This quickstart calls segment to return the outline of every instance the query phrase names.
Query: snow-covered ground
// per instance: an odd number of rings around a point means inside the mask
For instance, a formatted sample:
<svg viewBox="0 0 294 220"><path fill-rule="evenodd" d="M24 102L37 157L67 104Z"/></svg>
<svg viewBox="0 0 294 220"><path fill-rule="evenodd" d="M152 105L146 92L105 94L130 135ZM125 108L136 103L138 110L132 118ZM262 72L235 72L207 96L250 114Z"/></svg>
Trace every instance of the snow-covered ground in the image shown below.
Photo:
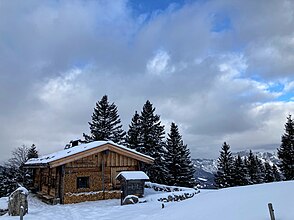
<svg viewBox="0 0 294 220"><path fill-rule="evenodd" d="M3 209L7 209L8 199L7 197L4 197L0 198L0 209L5 210Z"/></svg>
<svg viewBox="0 0 294 220"><path fill-rule="evenodd" d="M137 219L154 219L164 220L183 219L187 220L191 219L208 220L266 220L270 219L267 205L270 201L274 207L276 220L294 220L294 211L293 207L294 201L294 181L273 183L250 186L229 188L220 190L201 190L201 193L196 195L192 198L179 202L164 203L166 208L162 209L162 204L155 199L162 193L155 192L151 189L147 189L146 194L146 198L148 202L132 205L120 206L120 200L113 200L90 202L86 202L78 204L64 205L57 205L53 206L47 205L32 197L29 198L29 214L24 217L25 220L38 220L53 219L72 220L81 219L85 220L90 219L108 220L113 219L124 219L128 220ZM0 219L19 219L19 217L12 217L4 215Z"/></svg>

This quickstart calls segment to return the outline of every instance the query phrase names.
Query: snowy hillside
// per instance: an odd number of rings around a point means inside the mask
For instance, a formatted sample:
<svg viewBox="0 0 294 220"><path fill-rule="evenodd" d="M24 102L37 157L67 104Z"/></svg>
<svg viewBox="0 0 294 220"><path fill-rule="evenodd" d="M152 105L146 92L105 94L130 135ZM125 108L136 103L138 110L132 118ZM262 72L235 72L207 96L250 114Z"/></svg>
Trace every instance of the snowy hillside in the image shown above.
<svg viewBox="0 0 294 220"><path fill-rule="evenodd" d="M60 205L52 206L45 204L34 198L30 198L29 203L29 214L23 219L30 220L35 220L60 219L64 220L93 219L107 220L116 219L126 219L130 220L134 219L147 219L173 220L178 219L193 220L197 219L202 220L249 220L264 220L269 219L267 204L271 202L274 207L276 219L290 220L294 220L294 211L293 207L294 199L294 181L283 182L264 184L242 187L237 187L218 190L203 190L192 198L181 202L164 203L166 208L162 209L162 203L153 198L157 198L161 193L152 191L151 189L147 189L147 198L149 198L147 202L135 205L120 206L120 200L113 200L90 202L68 205ZM0 218L4 220L19 219L19 217L12 217L5 215Z"/></svg>
<svg viewBox="0 0 294 220"><path fill-rule="evenodd" d="M214 173L216 173L217 169L217 159L192 159L195 169L195 178L198 182L203 188L214 188ZM261 161L266 162L266 161L270 163L270 165L277 164L279 160L276 154L276 152L253 152ZM232 153L233 157L234 156L240 155L243 160L246 155L247 158L249 154L249 150L244 150L246 151L241 151L236 153Z"/></svg>

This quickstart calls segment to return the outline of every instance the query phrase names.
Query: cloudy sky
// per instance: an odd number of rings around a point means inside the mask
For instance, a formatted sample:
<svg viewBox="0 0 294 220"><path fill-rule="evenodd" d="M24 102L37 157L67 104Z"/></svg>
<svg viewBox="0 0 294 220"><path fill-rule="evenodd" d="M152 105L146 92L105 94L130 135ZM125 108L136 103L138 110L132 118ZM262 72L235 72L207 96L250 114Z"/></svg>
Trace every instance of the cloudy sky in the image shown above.
<svg viewBox="0 0 294 220"><path fill-rule="evenodd" d="M287 115L294 112L294 2L285 0L236 1L232 0L171 0L151 1L147 0L47 1L30 0L26 1L7 0L0 2L0 136L0 161L6 160L13 149L23 144L30 146L33 142L42 154L50 153L61 149L69 141L89 132L88 124L96 101L105 94L109 95L109 100L117 105L125 130L136 110L140 111L147 98L153 103L168 131L171 121L177 122L185 142L190 147L193 157L217 157L222 143L227 140L234 152L244 149L267 150L275 150L279 145Z"/></svg>

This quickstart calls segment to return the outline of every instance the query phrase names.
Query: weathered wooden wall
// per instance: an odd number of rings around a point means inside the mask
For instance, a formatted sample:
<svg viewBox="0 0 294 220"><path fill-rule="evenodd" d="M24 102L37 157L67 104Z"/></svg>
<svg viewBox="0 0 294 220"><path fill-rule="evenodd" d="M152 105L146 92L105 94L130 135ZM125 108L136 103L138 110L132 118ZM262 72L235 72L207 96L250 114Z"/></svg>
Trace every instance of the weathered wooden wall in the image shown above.
<svg viewBox="0 0 294 220"><path fill-rule="evenodd" d="M102 173L103 165L102 163L104 162L104 190L112 190L119 189L119 182L115 178L119 172L129 170L138 170L138 161L134 159L118 154L114 152L109 152L105 155L103 152L96 154L65 164L65 178L64 180L65 184L64 189L64 193L77 193L81 192L102 191L103 189L103 177ZM89 188L85 188L77 189L77 177L89 177Z"/></svg>
<svg viewBox="0 0 294 220"><path fill-rule="evenodd" d="M90 193L81 193L73 194L69 193L65 194L64 199L64 204L76 203L88 201L92 201L110 199L120 199L121 195L121 191L119 190L111 190L113 191L108 191L102 192L102 191Z"/></svg>
<svg viewBox="0 0 294 220"><path fill-rule="evenodd" d="M58 179L57 173L57 169L55 168L43 168L38 171L38 177L36 177L36 182L37 181L35 184L39 184L40 189L41 193L49 195L55 197L57 193L58 187L57 188L58 184L57 178ZM38 178L39 180L38 182L37 180Z"/></svg>
<svg viewBox="0 0 294 220"><path fill-rule="evenodd" d="M102 199L115 198L120 198L120 183L115 178L120 171L132 171L139 170L139 162L135 159L110 151L94 154L77 160L64 165L64 178L62 178L62 171L61 167L36 169L36 173L34 183L34 185L38 186L41 193L58 199L63 193L63 203L70 203ZM89 177L89 188L77 188L77 177ZM91 194L85 194L85 192L96 192ZM104 184L102 183L104 178ZM103 192L104 190L104 194L100 194Z"/></svg>

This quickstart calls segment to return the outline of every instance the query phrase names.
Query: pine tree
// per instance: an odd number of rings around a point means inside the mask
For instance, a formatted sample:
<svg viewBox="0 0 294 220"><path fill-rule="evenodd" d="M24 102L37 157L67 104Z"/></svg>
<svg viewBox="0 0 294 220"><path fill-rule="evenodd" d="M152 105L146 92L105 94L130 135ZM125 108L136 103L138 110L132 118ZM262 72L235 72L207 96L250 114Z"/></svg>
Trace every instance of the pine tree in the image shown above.
<svg viewBox="0 0 294 220"><path fill-rule="evenodd" d="M265 169L264 182L273 182L275 181L275 177L274 175L272 166L267 162L265 162Z"/></svg>
<svg viewBox="0 0 294 220"><path fill-rule="evenodd" d="M139 147L141 139L140 141L140 139L141 131L140 133L141 127L140 116L136 111L133 117L130 126L129 124L129 129L126 136L125 140L126 146L132 149L136 149L136 150L140 151Z"/></svg>
<svg viewBox="0 0 294 220"><path fill-rule="evenodd" d="M255 159L257 166L257 183L262 183L264 182L265 174L265 168L262 161L256 156L255 155Z"/></svg>
<svg viewBox="0 0 294 220"><path fill-rule="evenodd" d="M84 137L86 142L96 141L103 140L110 140L114 142L119 144L123 143L124 139L125 133L122 129L121 121L119 117L117 108L115 104L114 103L110 104L109 104L107 95L104 95L101 100L96 103L92 117L92 122L89 122L91 135L89 135L83 134Z"/></svg>
<svg viewBox="0 0 294 220"><path fill-rule="evenodd" d="M28 160L29 152L34 147L29 148L25 145L20 146L22 147L15 148L12 152L12 156L8 161L3 168L0 173L0 197L9 195L12 192L20 185L28 186L32 181L31 177L31 172L26 169L23 168L24 163Z"/></svg>
<svg viewBox="0 0 294 220"><path fill-rule="evenodd" d="M250 149L249 155L247 161L247 165L248 173L250 180L250 184L255 184L259 182L258 169L258 167L256 159L254 155Z"/></svg>
<svg viewBox="0 0 294 220"><path fill-rule="evenodd" d="M287 116L287 121L285 125L285 132L282 137L280 149L279 147L278 152L278 156L280 160L280 162L278 165L282 173L286 180L293 180L294 178L294 126L293 121L291 117L291 115Z"/></svg>
<svg viewBox="0 0 294 220"><path fill-rule="evenodd" d="M166 146L167 151L165 159L167 163L168 177L168 183L169 185L189 187L195 187L194 171L195 172L190 156L190 152L186 145L184 145L182 138L178 130L178 126L174 123L171 124L170 132L168 135Z"/></svg>
<svg viewBox="0 0 294 220"><path fill-rule="evenodd" d="M149 100L147 100L143 107L140 117L140 133L141 131L140 140L140 144L136 150L142 153L150 156L154 158L154 162L151 166L147 166L145 170L149 176L151 181L158 183L166 183L166 177L167 173L166 166L166 162L164 156L165 153L163 140L164 136L164 126L161 125L160 116L155 114L155 109Z"/></svg>
<svg viewBox="0 0 294 220"><path fill-rule="evenodd" d="M2 169L0 173L0 197L5 197L11 194L18 186L18 178L19 176L17 171L13 168L6 167L2 167Z"/></svg>
<svg viewBox="0 0 294 220"><path fill-rule="evenodd" d="M236 159L235 157L234 163L233 174L232 173L233 181L233 185L236 186L241 186L248 185L248 181L249 181L247 170L243 161L240 155L238 155Z"/></svg>
<svg viewBox="0 0 294 220"><path fill-rule="evenodd" d="M34 158L38 158L38 150L37 152L36 147L34 144L29 148L27 156L28 159Z"/></svg>
<svg viewBox="0 0 294 220"><path fill-rule="evenodd" d="M274 178L274 181L281 181L281 176L279 171L276 165L274 163L272 169L272 170Z"/></svg>
<svg viewBox="0 0 294 220"><path fill-rule="evenodd" d="M232 171L233 173L233 159L232 155L230 151L230 147L225 141L220 152L220 155L218 159L218 170L216 174L215 175L215 180L217 187L222 188L229 187L234 185L233 182Z"/></svg>

